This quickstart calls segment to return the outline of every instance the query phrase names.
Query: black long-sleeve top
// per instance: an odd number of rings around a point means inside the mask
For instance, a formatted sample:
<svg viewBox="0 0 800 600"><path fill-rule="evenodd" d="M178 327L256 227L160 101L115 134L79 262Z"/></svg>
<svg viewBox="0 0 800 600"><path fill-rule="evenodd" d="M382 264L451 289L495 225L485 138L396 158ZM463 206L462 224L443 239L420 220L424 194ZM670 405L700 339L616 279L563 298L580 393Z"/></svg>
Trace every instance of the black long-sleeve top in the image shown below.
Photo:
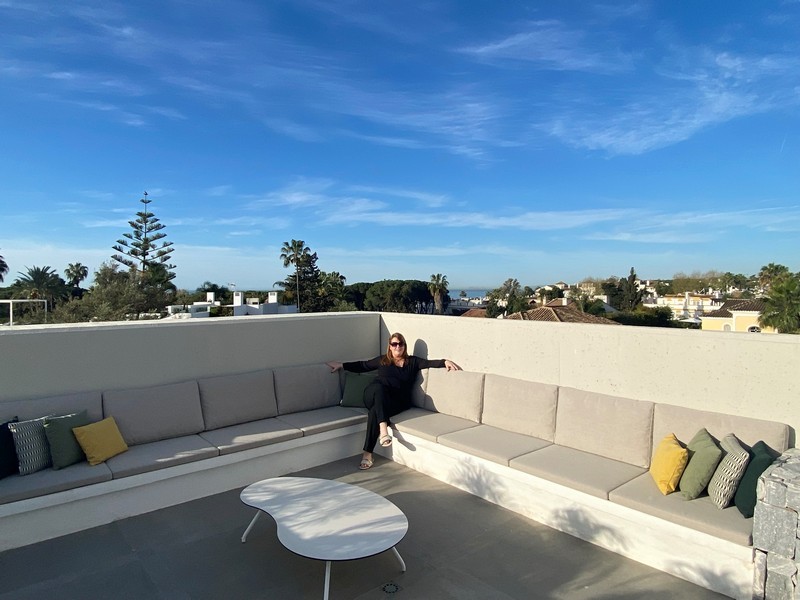
<svg viewBox="0 0 800 600"><path fill-rule="evenodd" d="M420 370L427 368L440 368L445 367L445 359L429 360L411 355L406 358L403 366L399 367L393 364L385 365L381 364L382 355L366 361L345 362L342 367L347 371L358 373L378 370L377 378L380 383L391 390L392 395L402 396L410 398L412 390Z"/></svg>

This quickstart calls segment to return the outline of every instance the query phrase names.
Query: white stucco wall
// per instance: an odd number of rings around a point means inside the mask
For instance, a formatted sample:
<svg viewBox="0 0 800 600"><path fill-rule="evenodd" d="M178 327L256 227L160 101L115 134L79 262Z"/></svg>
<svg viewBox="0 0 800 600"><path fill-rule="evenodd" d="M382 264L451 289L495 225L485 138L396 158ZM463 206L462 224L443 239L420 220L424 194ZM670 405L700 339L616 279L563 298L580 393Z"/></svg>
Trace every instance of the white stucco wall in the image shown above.
<svg viewBox="0 0 800 600"><path fill-rule="evenodd" d="M411 351L431 358L450 358L466 369L567 386L627 397L784 422L797 430L800 426L800 335L766 335L607 325L595 325L409 315L383 313L382 345L390 331L398 331L406 335Z"/></svg>
<svg viewBox="0 0 800 600"><path fill-rule="evenodd" d="M704 331L484 319L385 313L337 313L320 315L257 316L153 323L0 328L0 401L39 397L84 390L129 388L263 368L372 357L383 352L390 332L400 331L407 337L411 353L431 358L451 358L468 370L493 373L628 397L785 422L797 430L800 426L800 336L744 334Z"/></svg>
<svg viewBox="0 0 800 600"><path fill-rule="evenodd" d="M267 368L323 362L344 355L374 354L379 351L378 343L380 316L376 313L342 313L331 315L298 315L262 316L121 324L117 323L69 326L31 326L0 329L0 400L25 399L72 392L102 389L122 389Z"/></svg>

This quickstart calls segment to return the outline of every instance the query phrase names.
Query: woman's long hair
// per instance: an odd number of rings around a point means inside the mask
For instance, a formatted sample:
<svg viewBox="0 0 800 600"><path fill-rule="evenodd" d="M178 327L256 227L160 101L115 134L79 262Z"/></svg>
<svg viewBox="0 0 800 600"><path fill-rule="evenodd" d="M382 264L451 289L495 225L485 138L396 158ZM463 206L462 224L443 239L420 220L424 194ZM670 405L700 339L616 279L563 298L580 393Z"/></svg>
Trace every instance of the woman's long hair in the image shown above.
<svg viewBox="0 0 800 600"><path fill-rule="evenodd" d="M385 355L381 359L381 365L390 365L394 364L394 356L393 356L390 344L393 339L403 343L403 351L402 358L406 360L409 358L408 349L406 340L401 333L392 333L389 339L389 344L387 344L387 350Z"/></svg>

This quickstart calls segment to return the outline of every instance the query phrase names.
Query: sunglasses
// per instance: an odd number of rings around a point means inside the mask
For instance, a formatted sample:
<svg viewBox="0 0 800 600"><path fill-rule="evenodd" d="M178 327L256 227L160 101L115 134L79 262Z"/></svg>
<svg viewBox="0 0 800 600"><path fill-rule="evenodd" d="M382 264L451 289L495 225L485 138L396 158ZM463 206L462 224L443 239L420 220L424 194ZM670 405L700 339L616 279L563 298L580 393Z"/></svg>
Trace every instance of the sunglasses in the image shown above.
<svg viewBox="0 0 800 600"><path fill-rule="evenodd" d="M389 345L393 348L399 347L403 347L406 345L402 342L390 342L391 343Z"/></svg>

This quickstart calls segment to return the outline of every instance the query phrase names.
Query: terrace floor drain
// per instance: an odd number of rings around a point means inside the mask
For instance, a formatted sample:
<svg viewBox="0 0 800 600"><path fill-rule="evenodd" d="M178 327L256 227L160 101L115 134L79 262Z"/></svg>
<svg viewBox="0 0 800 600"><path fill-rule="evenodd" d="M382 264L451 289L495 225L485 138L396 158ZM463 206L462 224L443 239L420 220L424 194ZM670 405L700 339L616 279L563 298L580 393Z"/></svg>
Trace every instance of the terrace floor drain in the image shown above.
<svg viewBox="0 0 800 600"><path fill-rule="evenodd" d="M385 594L393 594L397 592L401 589L397 584L393 583L388 583L381 587Z"/></svg>

